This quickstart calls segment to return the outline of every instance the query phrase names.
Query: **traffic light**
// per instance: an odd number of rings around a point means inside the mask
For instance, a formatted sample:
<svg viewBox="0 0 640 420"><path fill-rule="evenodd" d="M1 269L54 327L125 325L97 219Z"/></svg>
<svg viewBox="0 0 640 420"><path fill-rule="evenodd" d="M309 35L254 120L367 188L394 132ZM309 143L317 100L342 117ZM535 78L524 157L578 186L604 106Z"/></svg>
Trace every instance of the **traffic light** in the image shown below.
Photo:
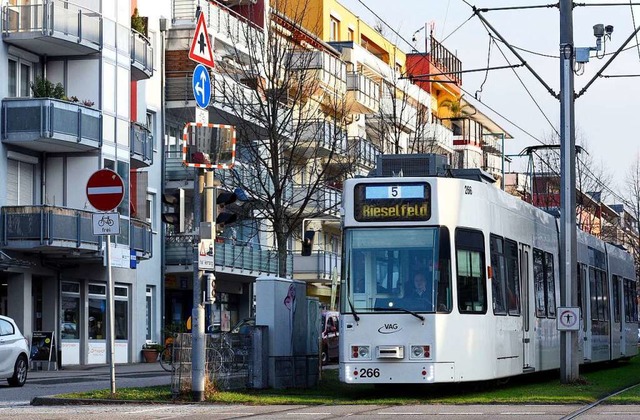
<svg viewBox="0 0 640 420"><path fill-rule="evenodd" d="M215 223L221 227L234 223L237 219L237 214L228 211L224 211L225 207L235 202L238 198L236 193L232 192L222 192L218 194L216 201L217 213Z"/></svg>
<svg viewBox="0 0 640 420"><path fill-rule="evenodd" d="M162 213L162 221L166 223L174 226L176 231L181 233L185 231L185 194L184 189L180 188L170 192L162 193L162 201L167 207L169 211Z"/></svg>
<svg viewBox="0 0 640 420"><path fill-rule="evenodd" d="M309 231L305 231L304 236L302 243L302 248L301 255L304 256L310 256L312 251L313 241L315 233L315 231L307 230Z"/></svg>

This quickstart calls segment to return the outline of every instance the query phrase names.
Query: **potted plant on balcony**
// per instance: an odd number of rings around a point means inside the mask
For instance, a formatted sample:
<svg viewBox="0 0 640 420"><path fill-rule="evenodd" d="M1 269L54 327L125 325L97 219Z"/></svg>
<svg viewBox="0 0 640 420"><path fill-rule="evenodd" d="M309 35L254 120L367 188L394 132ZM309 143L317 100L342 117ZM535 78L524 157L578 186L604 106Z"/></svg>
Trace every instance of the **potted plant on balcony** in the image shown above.
<svg viewBox="0 0 640 420"><path fill-rule="evenodd" d="M52 82L42 77L38 76L31 84L31 90L35 98L47 98L62 99L66 99L66 94L63 85L60 83L55 84Z"/></svg>
<svg viewBox="0 0 640 420"><path fill-rule="evenodd" d="M136 7L131 17L131 28L146 37L147 35L147 22L148 18L146 17L139 16L138 10Z"/></svg>
<svg viewBox="0 0 640 420"><path fill-rule="evenodd" d="M153 363L157 361L159 353L162 349L162 345L161 347L160 344L152 342L148 342L142 345L142 354L145 362L149 363Z"/></svg>

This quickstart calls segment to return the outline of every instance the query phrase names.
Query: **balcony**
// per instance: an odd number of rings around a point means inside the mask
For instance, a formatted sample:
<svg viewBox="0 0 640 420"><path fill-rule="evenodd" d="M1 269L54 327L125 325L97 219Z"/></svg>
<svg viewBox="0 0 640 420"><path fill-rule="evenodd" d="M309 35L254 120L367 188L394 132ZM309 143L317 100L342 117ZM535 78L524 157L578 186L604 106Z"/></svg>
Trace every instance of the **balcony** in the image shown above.
<svg viewBox="0 0 640 420"><path fill-rule="evenodd" d="M320 50L306 50L302 51L294 51L290 53L290 61L289 66L292 70L305 71L306 73L303 79L308 86L299 86L306 94L311 95L318 93L318 89L323 89L327 90L331 92L341 94L346 92L347 82L346 64L339 58ZM314 83L317 83L317 89L314 89Z"/></svg>
<svg viewBox="0 0 640 420"><path fill-rule="evenodd" d="M142 167L147 167L153 164L153 136L147 128L135 123L131 123L130 144L130 149L131 165L134 170Z"/></svg>
<svg viewBox="0 0 640 420"><path fill-rule="evenodd" d="M148 259L152 257L152 252L153 234L150 223L145 222L137 219L131 219L130 224L130 248L136 252L136 257L143 259Z"/></svg>
<svg viewBox="0 0 640 420"><path fill-rule="evenodd" d="M391 97L386 91L380 103L380 107L383 114L398 127L407 132L414 132L416 129L417 113L417 109L405 99Z"/></svg>
<svg viewBox="0 0 640 420"><path fill-rule="evenodd" d="M293 255L293 272L296 279L318 282L331 283L333 273L339 277L341 270L341 258L338 254L326 251L318 251L309 256Z"/></svg>
<svg viewBox="0 0 640 420"><path fill-rule="evenodd" d="M298 127L299 137L293 140L289 140L285 142L285 148L290 150L295 154L305 158L318 157L326 157L333 153L334 155L344 155L347 151L347 131L327 120L305 120L296 122L299 125L303 125L303 127Z"/></svg>
<svg viewBox="0 0 640 420"><path fill-rule="evenodd" d="M415 137L409 142L409 149L410 153L426 153L449 154L453 153L453 134L452 130L438 123L427 123L422 126L421 132L417 133Z"/></svg>
<svg viewBox="0 0 640 420"><path fill-rule="evenodd" d="M3 7L3 37L5 42L20 48L42 56L72 56L93 54L100 51L102 47L102 18L100 13L92 10L81 7L69 2L46 0L28 2L24 0L17 0L18 5L7 5Z"/></svg>
<svg viewBox="0 0 640 420"><path fill-rule="evenodd" d="M40 152L56 152L60 153L81 152L99 149L102 144L101 137L101 112L78 104L65 101L47 98L12 98L2 100L2 113L3 117L2 140L5 144L10 144Z"/></svg>
<svg viewBox="0 0 640 420"><path fill-rule="evenodd" d="M35 206L20 206L2 207L0 215L0 245L1 249L20 251L27 253L39 253L49 256L63 256L69 259L102 259L103 238L93 234L92 219L92 212L63 207L37 205ZM144 259L150 258L152 254L152 233L150 224L136 219L129 221L120 217L120 234L114 238L114 243L128 245L136 251L137 257Z"/></svg>
<svg viewBox="0 0 640 420"><path fill-rule="evenodd" d="M236 243L215 242L215 256L216 272L253 276L262 275L277 275L279 271L277 253L273 248L262 247L237 241ZM195 251L198 249L193 247L194 235L169 235L165 242L165 265L192 265L196 256ZM291 274L293 267L293 259L291 253L287 257L287 272Z"/></svg>
<svg viewBox="0 0 640 420"><path fill-rule="evenodd" d="M349 137L349 153L356 163L369 169L373 169L376 165L377 161L377 156L381 154L380 150L370 141L361 137Z"/></svg>
<svg viewBox="0 0 640 420"><path fill-rule="evenodd" d="M307 196L311 195L307 203L305 213L312 213L323 214L333 216L338 216L340 204L341 203L342 191L336 188L325 186L318 187L310 194L308 185L294 185L293 190L293 196L291 206L293 208L299 208Z"/></svg>
<svg viewBox="0 0 640 420"><path fill-rule="evenodd" d="M143 35L132 29L131 32L131 74L132 80L136 81L148 79L153 76L153 49L149 40Z"/></svg>
<svg viewBox="0 0 640 420"><path fill-rule="evenodd" d="M23 206L1 207L1 214L0 227L1 235L0 242L2 249L45 254L70 254L76 257L82 256L95 258L101 249L101 237L93 235L92 220L92 212L68 208L40 205L38 206Z"/></svg>
<svg viewBox="0 0 640 420"><path fill-rule="evenodd" d="M380 105L380 87L377 82L361 73L355 72L351 72L347 74L347 99L350 112L354 114L368 114L377 112Z"/></svg>

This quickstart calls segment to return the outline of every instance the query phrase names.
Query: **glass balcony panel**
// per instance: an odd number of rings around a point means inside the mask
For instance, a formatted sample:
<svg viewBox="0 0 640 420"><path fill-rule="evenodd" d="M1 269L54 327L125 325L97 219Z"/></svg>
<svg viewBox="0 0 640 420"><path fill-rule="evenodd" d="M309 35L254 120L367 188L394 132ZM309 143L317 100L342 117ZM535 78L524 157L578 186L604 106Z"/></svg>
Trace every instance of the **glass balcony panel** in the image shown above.
<svg viewBox="0 0 640 420"><path fill-rule="evenodd" d="M153 49L149 40L143 35L134 30L131 30L131 51L132 73L132 78L135 80L141 80L150 78L153 74Z"/></svg>
<svg viewBox="0 0 640 420"><path fill-rule="evenodd" d="M4 41L41 55L57 56L66 55L84 55L94 53L100 50L102 46L101 33L102 18L100 13L92 10L81 7L69 2L61 2L50 0L42 0L29 4L7 5L3 7L4 15Z"/></svg>
<svg viewBox="0 0 640 420"><path fill-rule="evenodd" d="M37 98L12 98L3 100L2 105L5 128L2 142L42 152L80 152L98 149L101 145L101 112L78 104L60 100Z"/></svg>

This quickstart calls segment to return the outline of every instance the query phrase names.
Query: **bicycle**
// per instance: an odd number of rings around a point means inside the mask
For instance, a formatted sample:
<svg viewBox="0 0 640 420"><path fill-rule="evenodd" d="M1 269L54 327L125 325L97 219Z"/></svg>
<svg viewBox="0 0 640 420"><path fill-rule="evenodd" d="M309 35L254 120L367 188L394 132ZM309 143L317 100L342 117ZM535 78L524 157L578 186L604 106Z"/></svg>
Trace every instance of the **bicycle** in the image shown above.
<svg viewBox="0 0 640 420"><path fill-rule="evenodd" d="M173 363L173 339L174 338L170 337L165 340L165 345L160 352L158 359L162 368L166 371L169 372L173 371L174 368Z"/></svg>

